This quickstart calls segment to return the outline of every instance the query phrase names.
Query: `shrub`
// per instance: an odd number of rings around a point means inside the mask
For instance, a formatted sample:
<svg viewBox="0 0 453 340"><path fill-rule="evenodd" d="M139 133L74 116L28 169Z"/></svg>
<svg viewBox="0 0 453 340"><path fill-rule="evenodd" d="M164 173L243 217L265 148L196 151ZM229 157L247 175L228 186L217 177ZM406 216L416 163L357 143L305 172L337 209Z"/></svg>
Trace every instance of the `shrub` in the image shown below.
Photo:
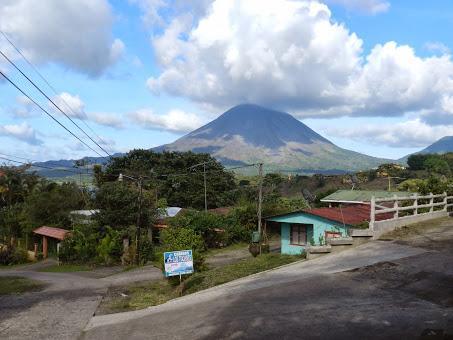
<svg viewBox="0 0 453 340"><path fill-rule="evenodd" d="M67 237L62 241L59 254L59 259L64 263L87 263L94 262L97 256L96 249L98 245L99 234L98 233L93 225L81 225L75 227L71 236Z"/></svg>
<svg viewBox="0 0 453 340"><path fill-rule="evenodd" d="M120 232L116 231L109 227L107 229L105 236L101 239L99 244L96 248L98 260L103 263L109 265L119 262L122 254L122 240Z"/></svg>
<svg viewBox="0 0 453 340"><path fill-rule="evenodd" d="M188 228L183 228L171 227L166 229L161 232L161 239L164 246L164 251L170 251L187 250L191 249L193 253L194 269L197 270L203 270L204 258L203 253L206 249L204 241L202 236L193 230ZM161 256L160 260L163 268L163 258Z"/></svg>
<svg viewBox="0 0 453 340"><path fill-rule="evenodd" d="M151 241L145 237L142 237L140 244L140 260L141 264L145 264L149 261L152 261L154 258L154 250L153 245Z"/></svg>
<svg viewBox="0 0 453 340"><path fill-rule="evenodd" d="M11 265L24 263L28 262L28 258L27 251L23 249L17 247L9 246L5 246L0 248L0 265Z"/></svg>

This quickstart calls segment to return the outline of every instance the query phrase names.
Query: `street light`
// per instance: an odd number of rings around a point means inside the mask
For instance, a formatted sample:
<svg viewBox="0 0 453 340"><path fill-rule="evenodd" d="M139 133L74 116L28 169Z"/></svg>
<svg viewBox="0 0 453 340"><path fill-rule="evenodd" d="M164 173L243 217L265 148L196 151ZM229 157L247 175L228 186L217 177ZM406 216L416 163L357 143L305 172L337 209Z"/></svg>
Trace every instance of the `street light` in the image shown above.
<svg viewBox="0 0 453 340"><path fill-rule="evenodd" d="M124 175L121 172L118 177L118 182L122 182L124 177L131 180L137 183L139 188L138 205L138 212L136 226L136 236L135 234L136 251L135 256L136 260L136 264L139 265L140 263L140 254L139 250L140 234L141 213L142 205L142 200L143 192L142 188L143 184L143 178L141 175L139 178L135 178L130 176Z"/></svg>

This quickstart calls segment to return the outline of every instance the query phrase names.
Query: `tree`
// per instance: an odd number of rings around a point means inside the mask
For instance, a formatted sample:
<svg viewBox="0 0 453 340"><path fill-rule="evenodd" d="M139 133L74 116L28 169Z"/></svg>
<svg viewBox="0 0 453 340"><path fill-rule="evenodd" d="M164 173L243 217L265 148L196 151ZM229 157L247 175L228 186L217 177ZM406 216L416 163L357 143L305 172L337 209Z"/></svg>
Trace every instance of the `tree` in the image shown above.
<svg viewBox="0 0 453 340"><path fill-rule="evenodd" d="M429 155L423 154L413 154L408 157L408 159L407 163L411 171L412 170L423 170L425 169L424 162L427 160L428 156Z"/></svg>
<svg viewBox="0 0 453 340"><path fill-rule="evenodd" d="M68 228L71 224L70 211L75 210L82 209L86 203L82 192L75 183L65 183L59 184L52 182L43 181L35 189L25 200L22 213L22 222L26 230L30 231L35 228L44 225L54 226L64 228Z"/></svg>
<svg viewBox="0 0 453 340"><path fill-rule="evenodd" d="M153 189L159 198L165 198L170 206L180 206L186 208L202 209L204 205L204 188L203 167L194 167L195 165L206 162L207 196L208 207L213 208L230 205L234 202L236 185L234 179L234 175L226 170L222 165L208 154L198 154L191 152L166 152L158 153L148 150L134 150L122 157L113 157L107 165L103 174L97 173L96 178L105 181L115 181L120 173L137 178L141 176L148 178L150 189Z"/></svg>
<svg viewBox="0 0 453 340"><path fill-rule="evenodd" d="M110 226L114 229L118 230L125 229L130 226L136 226L139 209L138 204L139 196L139 192L135 182L117 182L107 182L102 185L96 195L95 202L97 207L100 211L95 217L100 226ZM145 188L143 192L140 222L141 220L141 227L148 227L151 223L155 215L155 204L152 193Z"/></svg>

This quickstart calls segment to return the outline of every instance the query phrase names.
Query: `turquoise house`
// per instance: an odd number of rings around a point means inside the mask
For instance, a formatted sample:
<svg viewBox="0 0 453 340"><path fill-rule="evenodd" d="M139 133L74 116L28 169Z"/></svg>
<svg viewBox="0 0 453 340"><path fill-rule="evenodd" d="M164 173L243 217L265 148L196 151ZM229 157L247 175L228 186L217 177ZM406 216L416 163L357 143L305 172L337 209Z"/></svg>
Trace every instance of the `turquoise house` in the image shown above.
<svg viewBox="0 0 453 340"><path fill-rule="evenodd" d="M320 208L309 210L298 211L280 215L272 216L265 218L266 223L269 222L279 223L281 236L281 253L293 255L300 254L304 252L307 246L314 245L324 245L328 238L345 237L349 236L349 229L355 225L367 220L369 221L370 211L369 206L363 205L354 205L342 208Z"/></svg>

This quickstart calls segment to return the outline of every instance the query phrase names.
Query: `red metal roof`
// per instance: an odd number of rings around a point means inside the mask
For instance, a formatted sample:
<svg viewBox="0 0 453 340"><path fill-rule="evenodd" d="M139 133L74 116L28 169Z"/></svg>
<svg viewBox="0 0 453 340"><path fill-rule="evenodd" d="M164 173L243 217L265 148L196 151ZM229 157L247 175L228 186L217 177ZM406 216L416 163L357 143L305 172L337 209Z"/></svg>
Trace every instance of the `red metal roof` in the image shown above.
<svg viewBox="0 0 453 340"><path fill-rule="evenodd" d="M330 208L317 208L308 210L304 210L303 212L324 218L341 223L344 223L350 225L355 225L370 220L370 214L371 210L369 205L359 204L353 204L355 205L350 205L339 208L340 207ZM385 214L380 214L376 215L376 221L388 219L392 218L394 215L387 213Z"/></svg>
<svg viewBox="0 0 453 340"><path fill-rule="evenodd" d="M60 240L63 240L70 231L64 229L52 227L43 226L34 230L33 233L53 238Z"/></svg>

